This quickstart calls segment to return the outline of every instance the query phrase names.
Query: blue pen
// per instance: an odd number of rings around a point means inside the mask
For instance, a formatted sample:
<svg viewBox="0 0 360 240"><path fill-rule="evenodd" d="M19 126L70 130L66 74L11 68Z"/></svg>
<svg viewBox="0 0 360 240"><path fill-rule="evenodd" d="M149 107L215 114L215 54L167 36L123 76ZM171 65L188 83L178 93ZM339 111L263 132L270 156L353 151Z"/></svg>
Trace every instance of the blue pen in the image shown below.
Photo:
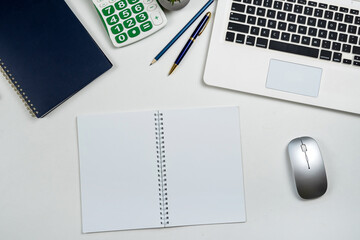
<svg viewBox="0 0 360 240"><path fill-rule="evenodd" d="M164 53L173 45L176 41L198 18L214 1L215 0L209 0L199 11L190 21L186 24L174 38L170 41L152 61L150 65L154 64L155 62L159 60Z"/></svg>
<svg viewBox="0 0 360 240"><path fill-rule="evenodd" d="M204 17L196 28L195 30L180 53L172 67L169 73L169 75L175 70L182 60L194 42L196 38L202 34L206 27L210 19L211 15L211 14L209 11Z"/></svg>

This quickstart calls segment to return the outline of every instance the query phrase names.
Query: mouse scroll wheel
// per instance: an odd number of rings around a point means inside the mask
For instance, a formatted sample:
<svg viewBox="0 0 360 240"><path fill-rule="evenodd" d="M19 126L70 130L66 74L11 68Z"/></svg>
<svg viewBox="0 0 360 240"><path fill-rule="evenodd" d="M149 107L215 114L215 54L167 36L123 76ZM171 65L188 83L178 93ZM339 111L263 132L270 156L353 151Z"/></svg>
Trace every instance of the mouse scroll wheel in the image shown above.
<svg viewBox="0 0 360 240"><path fill-rule="evenodd" d="M307 151L307 148L305 144L302 144L301 147L302 151L305 152Z"/></svg>

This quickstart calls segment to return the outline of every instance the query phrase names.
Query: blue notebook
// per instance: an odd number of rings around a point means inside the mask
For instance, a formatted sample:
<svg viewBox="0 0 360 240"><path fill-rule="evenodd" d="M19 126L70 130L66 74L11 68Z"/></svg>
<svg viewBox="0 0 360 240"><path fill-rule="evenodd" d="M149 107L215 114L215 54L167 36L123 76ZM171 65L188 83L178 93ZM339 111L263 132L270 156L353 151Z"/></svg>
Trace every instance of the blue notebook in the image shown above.
<svg viewBox="0 0 360 240"><path fill-rule="evenodd" d="M111 68L112 64L97 45L89 34L63 0L24 0L20 1L3 1L0 11L0 70L19 95L32 115L39 118L44 116L99 76Z"/></svg>

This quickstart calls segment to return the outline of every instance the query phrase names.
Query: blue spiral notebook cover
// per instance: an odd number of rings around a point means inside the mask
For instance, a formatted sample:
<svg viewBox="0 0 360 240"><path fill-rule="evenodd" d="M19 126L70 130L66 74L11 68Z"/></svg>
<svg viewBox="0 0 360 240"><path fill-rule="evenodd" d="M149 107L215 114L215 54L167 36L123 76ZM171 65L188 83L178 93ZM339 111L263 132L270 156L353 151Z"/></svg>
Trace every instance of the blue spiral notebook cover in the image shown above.
<svg viewBox="0 0 360 240"><path fill-rule="evenodd" d="M23 101L32 115L39 118L44 116L113 66L111 63L63 0L24 0L20 1L3 1L0 11L0 67L1 71Z"/></svg>

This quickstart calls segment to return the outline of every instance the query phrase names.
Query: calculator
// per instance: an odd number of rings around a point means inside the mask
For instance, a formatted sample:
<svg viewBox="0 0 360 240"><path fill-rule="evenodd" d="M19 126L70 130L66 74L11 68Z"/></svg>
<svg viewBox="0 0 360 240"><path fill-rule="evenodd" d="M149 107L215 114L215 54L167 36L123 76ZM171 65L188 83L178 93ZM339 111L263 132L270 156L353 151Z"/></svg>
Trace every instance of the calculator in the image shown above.
<svg viewBox="0 0 360 240"><path fill-rule="evenodd" d="M165 26L167 22L166 16L159 5L156 0L92 0L105 27L112 42L115 47L123 47L140 40L156 32Z"/></svg>

